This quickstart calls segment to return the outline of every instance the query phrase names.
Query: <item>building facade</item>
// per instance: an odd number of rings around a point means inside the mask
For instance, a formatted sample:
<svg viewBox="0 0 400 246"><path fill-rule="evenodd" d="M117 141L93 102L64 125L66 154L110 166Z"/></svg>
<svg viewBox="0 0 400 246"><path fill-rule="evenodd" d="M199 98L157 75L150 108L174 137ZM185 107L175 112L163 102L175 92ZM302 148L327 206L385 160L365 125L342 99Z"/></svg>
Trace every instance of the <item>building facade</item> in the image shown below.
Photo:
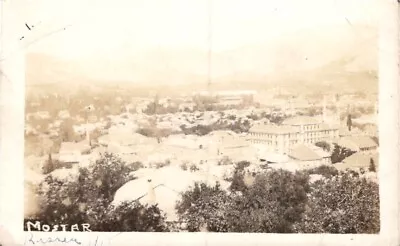
<svg viewBox="0 0 400 246"><path fill-rule="evenodd" d="M301 143L308 144L313 144L317 142L338 138L339 134L339 130L338 126L331 126L312 117L298 116L286 120L280 125L264 124L253 126L249 131L248 140L253 144L263 144L269 151L287 155L294 146Z"/></svg>

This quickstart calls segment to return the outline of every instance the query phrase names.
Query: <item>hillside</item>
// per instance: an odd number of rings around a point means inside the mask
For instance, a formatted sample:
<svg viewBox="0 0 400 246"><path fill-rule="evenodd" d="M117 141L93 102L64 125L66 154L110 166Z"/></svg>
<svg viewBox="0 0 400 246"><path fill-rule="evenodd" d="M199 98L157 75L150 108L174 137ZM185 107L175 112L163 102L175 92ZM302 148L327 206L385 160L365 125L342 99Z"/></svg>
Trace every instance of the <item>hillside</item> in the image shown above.
<svg viewBox="0 0 400 246"><path fill-rule="evenodd" d="M53 84L70 92L83 85L95 88L118 84L131 87L142 88L155 87L152 89L161 90L178 86L181 90L205 89L210 78L214 88L247 88L262 89L276 85L286 86L295 85L299 87L328 87L333 86L338 88L376 90L377 86L376 74L377 68L377 44L376 31L365 27L335 26L327 29L309 29L285 34L276 39L270 40L264 42L212 53L211 60L211 75L207 76L208 66L208 52L196 49L170 48L155 47L151 49L138 51L115 58L105 57L101 54L78 60L66 60L48 55L31 53L27 55L26 74L28 89L43 85Z"/></svg>

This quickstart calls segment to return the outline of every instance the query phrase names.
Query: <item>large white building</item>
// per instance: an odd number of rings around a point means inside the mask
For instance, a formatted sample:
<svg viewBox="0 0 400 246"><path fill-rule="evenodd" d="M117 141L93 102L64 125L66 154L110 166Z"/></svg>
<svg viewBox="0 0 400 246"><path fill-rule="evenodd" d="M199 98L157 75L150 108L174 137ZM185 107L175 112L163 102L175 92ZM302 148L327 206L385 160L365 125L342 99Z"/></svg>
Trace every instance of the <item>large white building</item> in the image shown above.
<svg viewBox="0 0 400 246"><path fill-rule="evenodd" d="M249 131L248 139L251 143L264 145L268 151L283 154L289 154L292 148L299 143L309 144L313 144L320 141L328 141L339 137L339 127L337 126L327 124L315 118L306 116L298 116L285 120L281 125L263 124L253 126Z"/></svg>

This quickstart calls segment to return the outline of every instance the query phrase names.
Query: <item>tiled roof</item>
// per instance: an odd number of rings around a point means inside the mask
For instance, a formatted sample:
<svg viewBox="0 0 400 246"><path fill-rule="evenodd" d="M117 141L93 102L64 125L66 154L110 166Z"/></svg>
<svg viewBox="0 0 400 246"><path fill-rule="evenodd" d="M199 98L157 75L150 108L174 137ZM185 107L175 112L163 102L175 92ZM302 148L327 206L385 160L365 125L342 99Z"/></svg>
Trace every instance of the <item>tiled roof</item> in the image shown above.
<svg viewBox="0 0 400 246"><path fill-rule="evenodd" d="M330 156L329 153L324 152L323 150L316 146L307 145L303 144L299 144L292 149L289 155L291 158L302 161L307 161L320 160L322 159Z"/></svg>
<svg viewBox="0 0 400 246"><path fill-rule="evenodd" d="M338 144L340 145L344 145L346 148L348 144L350 144L355 146L358 148L368 148L375 147L379 146L377 144L371 137L367 136L348 136L340 139Z"/></svg>
<svg viewBox="0 0 400 246"><path fill-rule="evenodd" d="M371 155L367 155L360 152L358 152L348 157L341 162L343 163L337 164L341 167L345 168L345 167L349 168L351 167L356 168L365 167L363 168L367 168L369 167L371 158L372 158L377 168L379 165L379 155L377 154Z"/></svg>
<svg viewBox="0 0 400 246"><path fill-rule="evenodd" d="M312 117L306 116L297 116L295 117L284 120L282 124L285 125L303 125L318 124L321 122Z"/></svg>

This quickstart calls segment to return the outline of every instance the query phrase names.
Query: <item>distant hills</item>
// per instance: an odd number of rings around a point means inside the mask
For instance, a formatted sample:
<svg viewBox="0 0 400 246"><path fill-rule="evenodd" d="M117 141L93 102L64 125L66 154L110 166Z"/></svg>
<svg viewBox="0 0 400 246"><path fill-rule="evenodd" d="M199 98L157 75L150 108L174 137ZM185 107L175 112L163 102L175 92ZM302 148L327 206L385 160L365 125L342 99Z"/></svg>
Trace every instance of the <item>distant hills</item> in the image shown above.
<svg viewBox="0 0 400 246"><path fill-rule="evenodd" d="M122 56L110 57L94 56L74 61L66 60L48 55L31 53L26 56L26 81L28 88L40 88L44 85L57 85L57 87L78 88L83 85L98 86L121 84L127 86L164 88L178 86L183 89L187 87L192 90L198 88L205 89L210 78L212 87L219 88L248 88L259 89L276 85L293 85L297 87L336 87L340 89L358 89L376 91L378 86L376 77L377 71L377 32L366 27L341 26L317 30L303 30L282 36L277 39L211 54L211 77L207 76L208 66L208 52L194 49L177 49L157 47L153 49L138 51L133 54L126 54Z"/></svg>

